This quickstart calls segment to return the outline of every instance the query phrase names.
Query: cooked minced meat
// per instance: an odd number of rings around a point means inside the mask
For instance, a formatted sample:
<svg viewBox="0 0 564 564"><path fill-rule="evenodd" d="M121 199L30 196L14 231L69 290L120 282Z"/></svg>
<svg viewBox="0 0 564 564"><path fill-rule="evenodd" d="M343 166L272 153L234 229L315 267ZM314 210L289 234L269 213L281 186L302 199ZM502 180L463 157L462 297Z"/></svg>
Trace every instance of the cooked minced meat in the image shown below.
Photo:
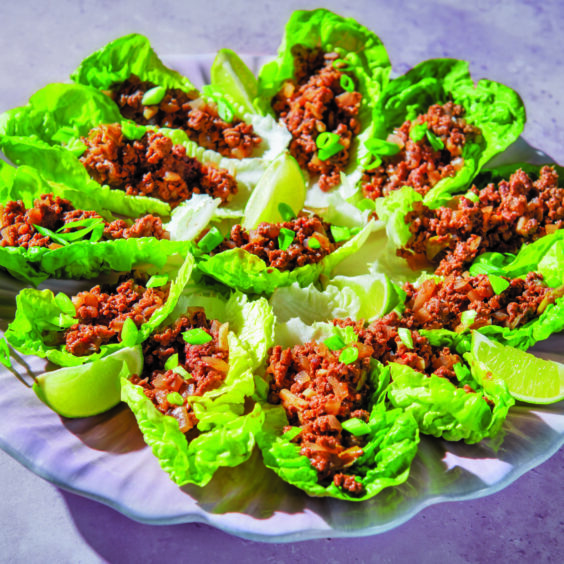
<svg viewBox="0 0 564 564"><path fill-rule="evenodd" d="M411 331L412 346L408 346L400 336L398 329L405 326L403 321L395 311L367 325L363 321L341 320L336 320L332 323L341 327L352 326L358 336L359 342L373 349L372 357L384 364L394 362L409 366L415 370L429 375L433 374L456 381L456 377L453 366L461 360L460 356L451 352L448 347L436 347L431 345L428 340L416 331Z"/></svg>
<svg viewBox="0 0 564 564"><path fill-rule="evenodd" d="M290 425L300 427L302 432L293 440L300 445L301 454L308 457L318 473L320 482L334 482L354 495L362 493L362 485L346 470L362 455L363 437L356 437L342 428L341 423L351 418L358 418L368 422L370 385L367 376L370 369L371 347L359 347L359 358L352 364L338 362L340 351L333 351L323 344L308 343L288 349L276 346L270 352L267 374L271 377L269 395L269 403L282 404L287 414Z"/></svg>
<svg viewBox="0 0 564 564"><path fill-rule="evenodd" d="M117 220L110 222L104 221L100 215L93 211L76 210L68 200L49 194L44 194L34 201L34 205L29 209L25 207L22 201L11 201L0 206L0 247L19 247L27 249L31 247L43 247L56 248L62 246L49 236L39 233L35 226L39 226L56 233L61 228L60 236L84 228L82 227L72 227L68 229L62 229L65 225L88 219L101 219L100 224L104 225L102 240L122 239L145 237L154 237L160 239L169 239L169 234L163 227L161 219L147 214L131 224L123 220ZM86 240L91 235L85 234Z"/></svg>
<svg viewBox="0 0 564 564"><path fill-rule="evenodd" d="M355 135L359 133L361 126L358 116L362 95L356 91L349 92L343 89L340 82L345 73L334 66L339 66L338 53L325 53L320 49L307 49L302 46L297 46L293 50L295 65L295 79L285 81L280 91L272 100L273 110L286 126L292 135L289 149L302 168L306 169L313 175L320 175L319 185L322 190L328 190L340 183L340 172L349 164L351 144ZM316 140L319 134L325 132L337 134L343 147L339 152L325 160L319 158Z"/></svg>
<svg viewBox="0 0 564 564"><path fill-rule="evenodd" d="M117 286L102 288L99 284L88 291L78 293L72 300L76 310L77 323L65 331L64 340L67 351L76 356L82 356L99 352L101 345L120 342L122 326L127 319L132 319L138 328L144 323L148 321L154 312L165 304L169 291L169 284L156 288L147 288L143 285L147 282L130 277L121 282Z"/></svg>
<svg viewBox="0 0 564 564"><path fill-rule="evenodd" d="M365 172L362 182L362 190L365 197L373 199L384 196L406 185L410 186L423 196L444 177L453 177L463 164L462 151L465 144L480 135L480 130L466 122L464 118L465 111L463 107L450 101L442 105L436 104L431 106L426 114L419 115L414 121L406 121L388 137L388 141L395 143L401 148L397 155L382 158L382 165ZM445 148L435 150L426 136L415 142L410 135L414 127L426 123L429 131L443 142Z"/></svg>
<svg viewBox="0 0 564 564"><path fill-rule="evenodd" d="M354 417L367 422L369 418L371 388L369 378L370 362L373 357L384 364L391 362L407 365L419 372L446 378L458 384L454 366L463 359L447 347L435 347L416 331L411 331L412 346L408 346L400 337L398 330L403 324L395 312L366 326L363 321L333 320L334 324L342 328L352 327L359 340L352 345L358 349L358 358L349 364L338 361L342 350L330 350L325 343L312 342L285 349L277 345L271 350L266 374L269 379L269 403L282 405L285 410L290 426L300 428L300 433L292 440L300 446L300 453L308 458L318 474L320 482L326 484L330 482L354 495L363 493L363 485L355 479L353 464L363 453L366 436L357 437L342 428L342 423ZM468 394L475 391L468 386L462 386Z"/></svg>
<svg viewBox="0 0 564 564"><path fill-rule="evenodd" d="M302 266L319 262L339 246L334 240L329 224L316 215L302 215L289 221L274 224L262 223L255 229L248 231L239 224L235 225L231 231L230 238L214 249L210 254L214 254L236 248L241 248L261 258L268 265L282 271L289 270ZM290 245L284 250L280 249L279 238L282 228L294 232L294 237ZM319 247L315 248L311 246L314 239L319 243Z"/></svg>
<svg viewBox="0 0 564 564"><path fill-rule="evenodd" d="M123 116L139 124L171 128L184 130L190 139L207 149L214 150L224 156L240 159L250 157L255 149L261 142L261 138L255 134L253 126L236 119L229 123L220 118L216 107L197 99L197 93L188 93L178 88L168 88L163 98L158 104L144 105L142 101L144 94L157 85L148 81L142 81L132 74L128 80L113 85L109 93L118 105Z"/></svg>
<svg viewBox="0 0 564 564"><path fill-rule="evenodd" d="M524 245L564 227L564 188L558 186L558 175L552 167L546 166L541 169L538 180L534 180L521 169L512 174L509 180L502 180L496 185L492 182L482 189L472 186L471 191L477 201L462 195L454 199L451 206L431 209L419 202L415 204L413 211L407 214L405 220L409 225L411 236L406 246L398 250L398 255L406 258L410 266L415 269L431 266L436 267L435 274L444 275L464 271L477 256L486 252L516 253Z"/></svg>
<svg viewBox="0 0 564 564"><path fill-rule="evenodd" d="M139 140L131 140L125 137L119 124L110 124L97 127L91 130L86 138L81 138L87 148L80 159L91 177L99 183L108 185L112 188L124 190L127 194L149 196L163 200L173 207L190 198L192 194L207 194L221 199L223 203L227 203L237 191L236 181L228 171L200 163L197 159L187 156L185 146L173 144L171 139L159 132L148 131Z"/></svg>
<svg viewBox="0 0 564 564"><path fill-rule="evenodd" d="M197 423L197 419L190 405L186 400L191 396L200 396L211 390L218 388L223 383L229 369L228 324L207 319L203 309L194 307L189 310L170 326L160 330L152 335L143 345L144 367L141 375L134 375L131 379L133 383L142 386L145 394L162 414L171 415L177 419L182 432L187 432L194 428ZM190 344L182 337L185 331L200 328L212 338L209 342L202 344ZM178 365L182 370L171 368L165 368L165 364L174 354L178 354ZM177 402L168 395L175 392L181 396L176 396Z"/></svg>
<svg viewBox="0 0 564 564"><path fill-rule="evenodd" d="M521 326L540 314L548 304L554 301L553 291L545 284L541 275L536 273L529 273L525 279L518 278L514 279L503 277L510 285L500 294L495 294L488 276L484 275L471 276L466 272L463 276L450 275L443 280L428 279L418 287L408 283L403 287L407 294L406 305L402 320L406 327L420 329L446 329L455 331L467 328L475 329L489 325L496 325L513 329ZM477 315L469 326L465 326L461 321L462 312L473 310Z"/></svg>

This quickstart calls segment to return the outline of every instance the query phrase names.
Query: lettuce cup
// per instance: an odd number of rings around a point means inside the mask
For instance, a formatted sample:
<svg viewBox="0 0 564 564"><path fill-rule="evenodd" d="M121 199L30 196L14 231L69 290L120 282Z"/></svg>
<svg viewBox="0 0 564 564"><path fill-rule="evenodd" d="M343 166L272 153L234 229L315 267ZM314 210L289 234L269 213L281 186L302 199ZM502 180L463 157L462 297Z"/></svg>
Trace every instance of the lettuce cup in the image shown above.
<svg viewBox="0 0 564 564"><path fill-rule="evenodd" d="M246 162L223 158L219 154L207 151L190 140L183 131L137 125L123 118L112 100L93 88L81 85L51 84L34 94L27 106L10 110L0 117L0 147L14 163L33 165L47 181L62 183L89 196L105 209L132 217L148 212L168 217L172 209L195 194L207 194L221 199L222 205L241 210L257 177L262 173L263 165L260 161Z"/></svg>
<svg viewBox="0 0 564 564"><path fill-rule="evenodd" d="M16 298L16 315L4 334L9 344L23 354L31 354L47 359L60 366L74 366L90 362L126 347L131 347L143 342L168 316L175 306L191 275L194 262L193 257L185 252L166 255L160 251L158 241L147 240L153 243L127 249L121 249L124 254L123 264L136 269L120 276L116 274L107 281L71 297L61 292L55 295L51 290L22 289Z"/></svg>
<svg viewBox="0 0 564 564"><path fill-rule="evenodd" d="M385 48L376 35L350 18L344 18L324 9L309 11L295 11L286 25L284 36L276 59L260 69L257 103L265 114L275 115L293 136L288 149L310 178L310 185L327 191L341 183L341 175L358 171L358 160L366 153L363 142L371 125L373 105L387 82L391 67Z"/></svg>
<svg viewBox="0 0 564 564"><path fill-rule="evenodd" d="M374 350L370 345L361 343L351 326L342 329L329 324L321 324L292 332L299 324L294 323L280 329L285 335L277 335L278 345L271 350L266 369L266 382L262 391L266 423L257 438L265 464L286 481L313 496L326 496L353 501L369 499L385 488L403 483L408 477L411 462L416 453L419 437L417 425L412 416L400 409L392 409L384 402L386 381L381 379L377 364L372 357Z"/></svg>
<svg viewBox="0 0 564 564"><path fill-rule="evenodd" d="M252 103L243 103L248 99L247 90L256 90L256 80L252 73L234 53L224 50L217 57L212 68L212 84L206 86L199 92L189 79L164 65L152 48L147 38L138 34L130 34L113 41L87 57L71 75L71 79L77 83L94 87L107 95L114 101L123 117L138 124L182 130L195 143L226 158L245 159L252 157L272 158L284 149L288 141L288 135L270 118L259 116Z"/></svg>
<svg viewBox="0 0 564 564"><path fill-rule="evenodd" d="M122 377L122 398L133 411L143 435L162 467L179 486L189 483L204 486L219 467L236 466L249 458L254 447L256 435L262 426L264 415L259 405L248 407L255 390L255 369L261 364L272 341L273 316L266 300L249 301L242 294L233 294L227 301L208 292L208 296L193 294L187 299L182 297L173 315L143 344L143 371Z"/></svg>
<svg viewBox="0 0 564 564"><path fill-rule="evenodd" d="M480 80L475 84L470 75L467 62L451 59L437 59L423 62L388 84L375 104L372 135L365 145L371 156L364 164L365 171L360 185L363 196L372 199L388 195L406 185L410 186L424 198L425 204L430 205L444 197L464 189L492 157L503 151L517 139L523 129L525 121L525 109L518 94L504 85L488 80Z"/></svg>

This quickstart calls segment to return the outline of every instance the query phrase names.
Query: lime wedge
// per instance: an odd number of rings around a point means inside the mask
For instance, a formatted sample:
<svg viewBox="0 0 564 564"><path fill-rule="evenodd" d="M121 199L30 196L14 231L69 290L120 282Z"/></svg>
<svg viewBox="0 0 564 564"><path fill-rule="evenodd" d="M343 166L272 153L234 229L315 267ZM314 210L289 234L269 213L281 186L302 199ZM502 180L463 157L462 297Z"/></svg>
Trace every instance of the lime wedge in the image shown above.
<svg viewBox="0 0 564 564"><path fill-rule="evenodd" d="M36 378L33 388L40 399L52 409L59 414L69 418L86 417L104 412L120 402L120 377L135 373L139 374L143 366L143 358L141 346L123 348L108 356L84 365L63 368L42 374Z"/></svg>
<svg viewBox="0 0 564 564"><path fill-rule="evenodd" d="M243 106L247 112L256 113L256 109L253 104L253 100L257 97L258 91L258 84L256 79L252 72L234 51L227 49L220 49L217 54L212 65L210 72L212 86L216 87L223 92L227 94L237 103Z"/></svg>
<svg viewBox="0 0 564 564"><path fill-rule="evenodd" d="M371 320L381 317L388 313L396 306L399 300L397 295L389 278L385 274L377 273L372 274L366 274L353 277L341 276L337 276L330 280L330 284L335 286L343 292L353 291L360 300L360 310L364 319Z"/></svg>
<svg viewBox="0 0 564 564"><path fill-rule="evenodd" d="M472 346L471 350L482 378L494 377L504 380L512 396L516 399L527 403L544 404L554 403L564 399L564 365L559 363L542 359L523 351L491 341L476 331L472 335Z"/></svg>
<svg viewBox="0 0 564 564"><path fill-rule="evenodd" d="M253 191L246 205L243 217L242 224L246 229L253 229L261 222L274 223L284 221L279 208L280 204L287 204L297 216L304 206L306 195L306 184L301 170L296 160L289 153L284 153L272 162L261 177Z"/></svg>

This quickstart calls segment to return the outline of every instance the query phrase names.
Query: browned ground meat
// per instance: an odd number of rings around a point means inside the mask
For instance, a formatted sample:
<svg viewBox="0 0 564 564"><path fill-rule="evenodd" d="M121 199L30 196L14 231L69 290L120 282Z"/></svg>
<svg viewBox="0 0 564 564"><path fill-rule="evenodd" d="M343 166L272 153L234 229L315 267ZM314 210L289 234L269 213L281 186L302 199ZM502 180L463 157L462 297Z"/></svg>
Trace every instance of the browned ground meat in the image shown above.
<svg viewBox="0 0 564 564"><path fill-rule="evenodd" d="M132 376L132 382L142 386L145 394L163 414L175 416L182 432L189 432L198 422L190 404L186 401L189 396L200 396L211 390L219 387L225 379L229 368L228 332L229 328L227 323L222 324L216 320L208 321L202 308L189 308L186 315L181 316L173 325L160 330L152 335L143 345L144 363L143 374ZM184 331L200 327L214 339L207 343L199 345L192 345L186 342L182 335ZM172 369L165 369L165 363L173 354L178 354L179 365L191 376L186 378ZM167 397L171 392L178 392L184 400L182 405L171 403Z"/></svg>
<svg viewBox="0 0 564 564"><path fill-rule="evenodd" d="M261 258L266 264L282 271L289 270L309 264L317 263L339 246L334 240L330 229L330 225L317 216L302 215L289 221L274 224L260 223L256 229L248 231L238 224L232 228L230 238L224 242L209 254L214 254L234 248L241 248ZM287 250L280 250L278 238L283 228L293 231L296 235ZM320 248L311 248L308 243L314 237L320 244Z"/></svg>
<svg viewBox="0 0 564 564"><path fill-rule="evenodd" d="M219 198L226 204L237 191L236 181L228 171L200 163L197 159L187 156L185 147L181 145L174 145L171 139L158 132L150 131L137 140L130 140L125 137L119 124L110 124L97 127L91 130L86 138L81 138L87 147L80 159L91 177L99 183L108 185L112 188L123 190L128 194L156 197L168 203L173 207L190 198L193 193L202 193Z"/></svg>
<svg viewBox="0 0 564 564"><path fill-rule="evenodd" d="M447 378L457 384L454 365L461 362L461 357L446 347L431 346L428 340L416 331L411 331L413 347L406 345L400 338L398 330L402 325L400 318L395 312L368 325L362 321L334 320L334 324L342 328L352 326L359 339L354 345L358 350L358 359L349 365L338 361L342 350L331 351L325 344L312 342L286 349L276 346L271 350L266 375L270 378L268 402L274 404L280 404L284 407L290 426L300 427L300 433L293 441L300 446L300 453L308 457L317 472L321 483L327 483L331 480L338 486L353 494L361 494L363 490L361 482L356 481L352 470L347 470L362 454L366 438L362 436L356 437L342 428L342 423L350 418L369 419L371 385L367 377L370 370L370 359L375 358L384 364L395 362L406 365L420 372ZM466 392L474 392L471 388L465 387Z"/></svg>
<svg viewBox="0 0 564 564"><path fill-rule="evenodd" d="M344 72L334 68L333 64L340 56L336 53L325 53L319 48L311 50L298 45L293 51L295 62L295 80L289 80L284 83L281 90L272 100L272 106L276 115L283 121L293 137L289 149L300 165L314 175L320 175L319 183L321 190L327 190L340 183L340 173L350 161L350 147L354 136L359 133L361 126L358 116L362 95L357 91L349 92L343 89L340 82ZM339 135L343 150L325 160L319 159L316 141L319 134L325 131Z"/></svg>
<svg viewBox="0 0 564 564"><path fill-rule="evenodd" d="M410 186L419 193L424 195L443 178L454 176L463 165L462 150L468 140L473 140L480 135L480 130L466 122L463 118L465 111L460 105L449 102L443 105L432 105L426 114L419 115L413 122L406 121L388 137L388 141L398 144L402 148L396 155L382 158L382 165L365 172L362 182L362 190L365 197L373 199L384 196L406 185ZM444 143L444 150L434 150L426 136L417 142L410 138L410 133L413 127L426 122L429 130Z"/></svg>
<svg viewBox="0 0 564 564"><path fill-rule="evenodd" d="M235 118L230 124L219 117L216 106L206 104L200 99L196 100L198 96L196 92L188 93L176 88L169 88L161 102L153 105L142 105L142 99L145 93L157 85L148 81L142 81L132 74L128 80L113 85L109 94L119 106L121 114L126 118L143 125L153 125L184 130L189 138L205 148L219 152L223 156L240 159L250 157L255 149L261 142L261 138L254 133L253 126Z"/></svg>
<svg viewBox="0 0 564 564"><path fill-rule="evenodd" d="M5 247L9 246L25 248L40 247L58 248L62 245L54 241L48 236L40 234L33 225L37 225L55 232L67 224L86 219L103 218L93 211L76 210L68 200L49 194L44 194L34 201L33 207L26 209L22 201L10 201L0 206L0 246ZM111 222L103 221L104 231L102 238L107 240L124 238L153 237L160 239L169 239L169 234L163 227L161 219L149 214L138 219L132 224L123 220L116 220ZM62 230L62 234L82 229L82 227L72 228Z"/></svg>
<svg viewBox="0 0 564 564"><path fill-rule="evenodd" d="M416 204L413 211L406 215L406 223L410 224L411 237L405 247L398 250L398 255L406 258L410 266L415 269L434 266L438 275L446 275L465 270L475 257L486 252L516 252L525 244L564 227L564 188L558 187L558 176L553 168L546 166L541 169L539 177L535 182L521 169L512 174L509 181L503 180L496 185L492 183L480 190L474 185L470 191L480 199L476 202L464 196L455 197L451 206L431 209L420 203Z"/></svg>
<svg viewBox="0 0 564 564"><path fill-rule="evenodd" d="M307 456L318 473L321 482L333 482L353 494L362 492L362 485L346 470L362 453L363 440L342 429L341 423L354 417L367 421L369 416L367 409L370 387L367 377L372 351L371 347L362 347L357 361L351 364L344 364L338 361L340 351L331 351L324 344L309 343L288 349L277 346L272 349L266 374L271 376L269 402L275 404L281 403L286 412L290 425L301 427L301 432L294 441L301 446L300 453Z"/></svg>
<svg viewBox="0 0 564 564"><path fill-rule="evenodd" d="M341 320L335 320L334 324L343 327L349 325L353 327L359 338L359 342L372 348L374 352L372 356L384 364L391 362L407 365L415 370L429 375L434 374L456 381L456 376L453 368L454 364L461 362L460 356L451 352L448 347L436 347L431 345L426 337L421 336L418 331L410 331L413 344L412 348L403 342L397 330L405 325L396 312L392 312L384 317L373 322L366 326L363 321Z"/></svg>
<svg viewBox="0 0 564 564"><path fill-rule="evenodd" d="M127 318L132 319L138 328L148 320L152 314L165 303L169 292L169 284L158 288L145 288L140 280L130 277L119 283L117 287L103 288L98 285L87 291L78 293L72 299L79 322L65 331L64 340L67 351L76 356L83 356L98 352L103 344L119 342L122 327Z"/></svg>
<svg viewBox="0 0 564 564"><path fill-rule="evenodd" d="M510 286L500 294L495 294L488 277L484 275L471 276L467 273L461 276L451 275L441 281L429 279L425 281L417 288L411 284L406 284L403 289L407 291L406 308L401 321L409 328L424 329L448 329L454 331L465 329L461 322L461 316L464 311L473 310L478 313L469 328L474 329L488 325L497 325L513 329L523 325L541 313L548 304L554 301L553 291L544 284L542 276L536 273L529 273L525 279L518 278L514 279L503 278L510 282Z"/></svg>

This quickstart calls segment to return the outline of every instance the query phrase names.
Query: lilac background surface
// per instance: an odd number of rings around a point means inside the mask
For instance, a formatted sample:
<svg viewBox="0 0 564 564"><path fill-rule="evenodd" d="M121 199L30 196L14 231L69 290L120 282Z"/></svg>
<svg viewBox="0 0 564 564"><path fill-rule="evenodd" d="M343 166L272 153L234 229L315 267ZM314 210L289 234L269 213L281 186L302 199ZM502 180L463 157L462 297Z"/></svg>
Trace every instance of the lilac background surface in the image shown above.
<svg viewBox="0 0 564 564"><path fill-rule="evenodd" d="M267 563L301 562L492 562L561 562L564 551L564 450L499 493L482 499L431 506L397 529L374 537L310 541L281 545L264 544L238 539L204 525L147 526L139 524L100 504L63 491L37 477L0 451L0 481L3 485L0 501L0 562L134 562L163 561L222 562L260 560ZM241 53L258 54L273 53L277 48L285 21L293 9L318 7L319 3L305 2L193 1L187 2L127 0L118 3L107 0L38 2L26 0L0 5L0 111L26 102L30 94L47 83L65 79L85 55L120 35L134 31L146 34L159 54L193 54L213 52L224 46ZM375 31L385 43L395 71L400 73L425 58L448 56L469 60L474 78L487 77L510 85L522 95L529 115L523 138L564 165L564 108L560 99L564 86L564 4L557 1L539 3L522 1L480 2L475 3L402 1L386 3L380 1L340 2L326 0L325 7L357 19Z"/></svg>

